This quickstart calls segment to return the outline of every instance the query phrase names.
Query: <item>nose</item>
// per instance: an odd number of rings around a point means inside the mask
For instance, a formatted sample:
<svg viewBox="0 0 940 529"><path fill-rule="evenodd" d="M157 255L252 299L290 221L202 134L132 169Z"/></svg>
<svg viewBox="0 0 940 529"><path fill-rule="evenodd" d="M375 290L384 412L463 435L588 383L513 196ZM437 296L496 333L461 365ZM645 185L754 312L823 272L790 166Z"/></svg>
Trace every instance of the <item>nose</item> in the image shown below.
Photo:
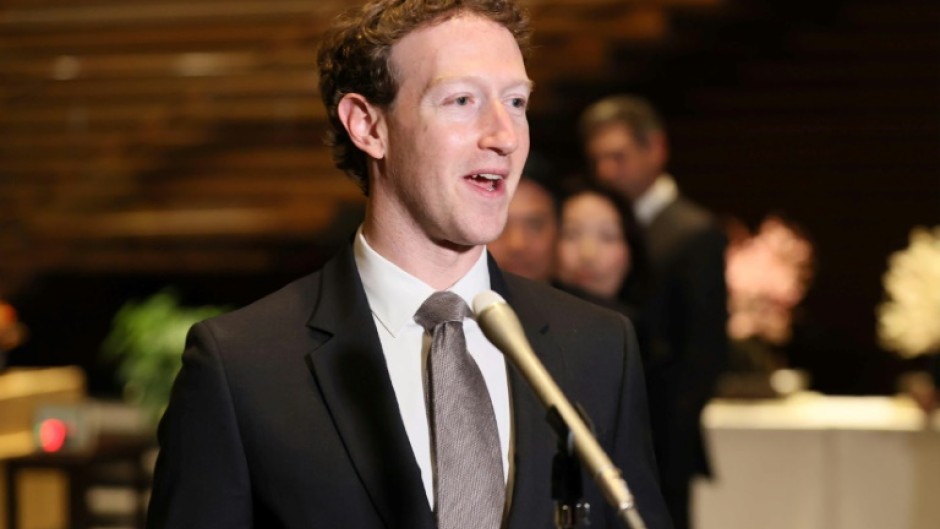
<svg viewBox="0 0 940 529"><path fill-rule="evenodd" d="M579 254L582 264L592 263L596 256L598 246L595 240L589 237L584 237L579 243L578 250L579 248Z"/></svg>
<svg viewBox="0 0 940 529"><path fill-rule="evenodd" d="M616 160L609 156L603 156L596 159L594 164L595 174L600 181L606 184L611 184L615 181L618 168L618 165Z"/></svg>
<svg viewBox="0 0 940 529"><path fill-rule="evenodd" d="M483 132L480 144L481 148L495 151L502 155L507 155L515 151L519 145L519 134L514 118L501 100L495 100L488 108L483 119Z"/></svg>

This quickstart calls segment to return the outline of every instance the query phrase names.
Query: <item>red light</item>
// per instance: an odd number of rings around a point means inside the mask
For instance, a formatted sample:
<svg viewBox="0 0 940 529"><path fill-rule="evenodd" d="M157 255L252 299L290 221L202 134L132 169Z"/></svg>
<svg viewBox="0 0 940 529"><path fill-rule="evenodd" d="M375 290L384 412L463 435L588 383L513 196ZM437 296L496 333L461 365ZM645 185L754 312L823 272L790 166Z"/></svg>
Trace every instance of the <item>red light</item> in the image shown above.
<svg viewBox="0 0 940 529"><path fill-rule="evenodd" d="M64 446L68 432L68 426L60 419L51 418L42 421L39 427L38 432L40 447L46 452L57 452Z"/></svg>

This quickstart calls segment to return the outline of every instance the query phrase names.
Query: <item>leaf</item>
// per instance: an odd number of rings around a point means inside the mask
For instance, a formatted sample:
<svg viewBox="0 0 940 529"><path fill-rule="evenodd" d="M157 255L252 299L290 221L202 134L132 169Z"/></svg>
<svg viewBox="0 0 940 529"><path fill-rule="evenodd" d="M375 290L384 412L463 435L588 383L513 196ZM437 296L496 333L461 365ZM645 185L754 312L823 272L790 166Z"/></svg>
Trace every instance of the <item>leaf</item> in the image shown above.
<svg viewBox="0 0 940 529"><path fill-rule="evenodd" d="M174 379L181 366L181 358L188 331L195 323L226 312L227 308L218 306L184 307L179 304L179 295L173 288L167 288L142 301L131 300L117 311L112 321L111 331L102 343L100 356L104 361L117 362L117 374L124 386L125 400L140 405L155 422L166 407Z"/></svg>

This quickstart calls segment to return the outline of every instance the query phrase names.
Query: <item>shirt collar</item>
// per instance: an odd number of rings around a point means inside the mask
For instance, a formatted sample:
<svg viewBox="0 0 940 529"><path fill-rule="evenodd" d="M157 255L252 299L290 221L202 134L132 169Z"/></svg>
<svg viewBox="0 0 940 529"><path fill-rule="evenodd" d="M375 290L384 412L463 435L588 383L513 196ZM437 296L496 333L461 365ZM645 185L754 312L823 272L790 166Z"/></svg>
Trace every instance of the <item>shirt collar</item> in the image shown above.
<svg viewBox="0 0 940 529"><path fill-rule="evenodd" d="M664 173L658 177L650 188L636 200L634 202L634 213L638 221L644 225L649 225L658 214L675 200L678 196L678 190L677 185L673 178L668 174Z"/></svg>
<svg viewBox="0 0 940 529"><path fill-rule="evenodd" d="M407 324L414 323L413 318L418 309L435 290L429 285L405 271L375 251L367 241L360 226L353 243L355 260L372 313L392 336L397 336ZM468 273L448 289L462 297L472 307L473 298L480 292L490 289L490 281L486 248Z"/></svg>

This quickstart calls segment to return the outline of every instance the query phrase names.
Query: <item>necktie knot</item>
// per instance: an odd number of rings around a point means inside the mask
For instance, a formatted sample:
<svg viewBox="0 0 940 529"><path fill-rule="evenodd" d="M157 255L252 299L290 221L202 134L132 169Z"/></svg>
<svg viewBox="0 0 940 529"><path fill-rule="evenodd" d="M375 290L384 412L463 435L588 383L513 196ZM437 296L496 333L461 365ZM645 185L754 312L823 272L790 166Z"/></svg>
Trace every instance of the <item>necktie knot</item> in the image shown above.
<svg viewBox="0 0 940 529"><path fill-rule="evenodd" d="M457 294L447 291L439 291L428 297L415 314L414 318L417 323L430 333L440 324L448 322L462 322L464 318L472 316L472 312L466 302Z"/></svg>

